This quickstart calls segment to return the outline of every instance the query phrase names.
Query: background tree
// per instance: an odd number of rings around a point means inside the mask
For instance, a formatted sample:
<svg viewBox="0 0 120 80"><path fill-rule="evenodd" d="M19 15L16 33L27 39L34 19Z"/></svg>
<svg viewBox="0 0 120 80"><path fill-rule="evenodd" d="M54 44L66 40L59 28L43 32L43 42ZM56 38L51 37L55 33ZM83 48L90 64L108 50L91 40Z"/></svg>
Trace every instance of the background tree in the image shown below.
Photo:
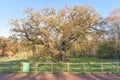
<svg viewBox="0 0 120 80"><path fill-rule="evenodd" d="M6 56L6 46L7 48L6 39L3 37L1 37L0 40L0 47L2 51L1 52L2 56Z"/></svg>
<svg viewBox="0 0 120 80"><path fill-rule="evenodd" d="M119 46L120 38L120 22L119 24L120 20L120 8L115 8L117 9L113 9L109 16L105 19L104 19L102 24L101 25L104 31L105 31L102 36L101 43L101 47L98 48L101 50L98 50L98 55L99 53L98 57L105 57L105 56L109 58L109 57L114 58L120 57L119 56L120 51L119 53L119 48L120 44ZM102 49L104 46L104 50Z"/></svg>

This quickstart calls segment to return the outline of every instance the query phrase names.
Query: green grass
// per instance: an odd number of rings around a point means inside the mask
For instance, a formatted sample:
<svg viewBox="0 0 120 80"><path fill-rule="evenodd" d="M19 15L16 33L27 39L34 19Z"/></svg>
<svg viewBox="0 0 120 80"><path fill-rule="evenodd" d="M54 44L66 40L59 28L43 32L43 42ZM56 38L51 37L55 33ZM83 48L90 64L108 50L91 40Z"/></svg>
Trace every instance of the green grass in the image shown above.
<svg viewBox="0 0 120 80"><path fill-rule="evenodd" d="M102 58L103 59L99 58L86 58L80 57L82 58L69 58L68 61L71 62L75 63L78 62L102 62L100 61L105 62L114 62L119 61L120 63L120 59L116 59L118 60L114 59Z"/></svg>
<svg viewBox="0 0 120 80"><path fill-rule="evenodd" d="M102 62L100 61L105 62L114 62L119 61L120 63L120 59L115 60L117 59L113 59L103 58L104 59L98 58L85 58L81 57L79 58L69 58L68 57L67 62L75 63L88 62ZM50 59L41 58L37 58L27 59L15 59L9 58L5 57L7 58L2 58L1 57L0 62L52 62L52 59L48 58Z"/></svg>
<svg viewBox="0 0 120 80"><path fill-rule="evenodd" d="M51 64L50 64L53 61L50 59L44 59L40 58L42 59L25 59L19 60L21 59L16 60L10 59L4 59L0 60L0 71L1 73L5 72L9 73L7 72L16 72L21 71L21 62L30 62L30 73L32 72L36 72L35 66L36 68L36 62L44 63L45 62L49 63L49 64L39 64L38 67L38 72L41 73L50 73L51 71ZM92 62L94 63L95 62L114 62L118 61L120 62L120 58L119 60L113 59L106 59L90 58L70 58L67 60L71 63L81 63L79 64L69 64L69 72L80 72L80 73L84 72L83 69L83 64L80 64L84 62L87 63L85 66L87 69L86 68L85 72L101 72L101 70L99 69L91 69L94 68L101 68L101 65L99 64L88 64ZM67 68L68 66L66 62L63 65L63 62L60 62L52 65L53 67L53 71L51 72L55 73L68 72ZM103 67L108 69L105 69L102 71L107 72L116 72L116 65L114 64L104 64ZM119 73L120 71L120 64L119 65ZM75 69L76 68L78 69Z"/></svg>

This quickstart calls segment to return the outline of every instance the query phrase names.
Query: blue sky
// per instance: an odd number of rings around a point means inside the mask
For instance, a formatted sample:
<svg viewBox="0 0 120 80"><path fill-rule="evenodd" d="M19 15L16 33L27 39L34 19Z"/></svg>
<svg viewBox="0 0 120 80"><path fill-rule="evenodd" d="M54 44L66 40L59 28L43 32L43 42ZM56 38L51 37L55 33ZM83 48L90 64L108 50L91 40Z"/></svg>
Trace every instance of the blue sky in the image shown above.
<svg viewBox="0 0 120 80"><path fill-rule="evenodd" d="M95 9L96 10L104 17L108 16L111 11L115 8L116 8L120 7L120 0L0 0L0 36L3 36L8 37L10 35L10 31L9 31L11 27L9 25L9 20L12 18L16 17L20 17L22 16L22 12L25 8L30 7L37 9L41 9L45 7L53 7L57 9L62 8L65 6L63 5L68 5L74 7L72 6L79 5L81 6L86 5L90 5L94 7Z"/></svg>

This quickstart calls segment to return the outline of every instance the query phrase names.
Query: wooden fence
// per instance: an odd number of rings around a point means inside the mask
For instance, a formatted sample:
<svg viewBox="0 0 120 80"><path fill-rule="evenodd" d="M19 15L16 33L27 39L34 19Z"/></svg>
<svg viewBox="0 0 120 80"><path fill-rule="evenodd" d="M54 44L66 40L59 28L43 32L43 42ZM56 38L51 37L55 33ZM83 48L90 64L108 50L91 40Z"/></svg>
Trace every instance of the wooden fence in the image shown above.
<svg viewBox="0 0 120 80"><path fill-rule="evenodd" d="M42 62L38 62L34 63L30 63L30 67L29 70L30 72L41 73L54 73L69 72L77 72L81 73L92 72L113 72L120 73L120 62L92 62L88 63L84 62L80 63L68 63L70 62L62 63L47 62L41 63ZM0 63L0 70L1 74L3 72L8 72L6 73L11 72L23 72L23 61L22 63L20 62L11 62L7 63Z"/></svg>

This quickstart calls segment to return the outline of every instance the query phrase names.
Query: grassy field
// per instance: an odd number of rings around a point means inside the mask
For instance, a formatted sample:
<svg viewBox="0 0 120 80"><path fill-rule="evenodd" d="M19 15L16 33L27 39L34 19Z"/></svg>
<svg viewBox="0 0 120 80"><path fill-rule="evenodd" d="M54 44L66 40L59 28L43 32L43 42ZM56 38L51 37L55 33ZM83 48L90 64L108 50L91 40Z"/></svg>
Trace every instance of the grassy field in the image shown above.
<svg viewBox="0 0 120 80"><path fill-rule="evenodd" d="M105 62L113 62L120 61L120 59L114 59L102 58L103 59L99 58L69 58L68 60L71 62L75 63L78 62L102 62L100 61Z"/></svg>
<svg viewBox="0 0 120 80"><path fill-rule="evenodd" d="M105 62L114 62L119 61L120 63L120 59L115 59L101 58L103 59L99 58L86 58L80 57L82 58L68 58L66 62L78 63L83 62L102 62L100 61ZM2 58L1 57L0 62L52 62L52 60L50 59L39 58L38 60L38 58L28 59L18 59L6 58Z"/></svg>
<svg viewBox="0 0 120 80"><path fill-rule="evenodd" d="M104 62L102 63L107 62L116 62L116 61L120 62L120 59L116 60L117 59L106 59L90 58L70 58L68 59L69 63L69 71L68 68L68 62L61 62L57 63L59 62L52 63L52 60L50 59L17 59L17 60L5 58L4 59L0 59L0 71L1 73L6 72L21 72L22 70L22 66L23 66L21 62L29 62L30 64L30 72L48 73L51 73L51 65L52 67L52 73L70 72L81 72L79 73L86 72L101 72L101 64L99 63ZM116 72L116 63L112 63L114 64L104 64L102 65L103 69L103 72ZM120 64L118 64L118 70L119 68L118 72L120 72ZM36 64L37 66L37 72L36 69ZM85 72L84 69L84 65L85 67ZM83 64L84 62L85 64L85 65ZM92 63L94 64L91 64Z"/></svg>

